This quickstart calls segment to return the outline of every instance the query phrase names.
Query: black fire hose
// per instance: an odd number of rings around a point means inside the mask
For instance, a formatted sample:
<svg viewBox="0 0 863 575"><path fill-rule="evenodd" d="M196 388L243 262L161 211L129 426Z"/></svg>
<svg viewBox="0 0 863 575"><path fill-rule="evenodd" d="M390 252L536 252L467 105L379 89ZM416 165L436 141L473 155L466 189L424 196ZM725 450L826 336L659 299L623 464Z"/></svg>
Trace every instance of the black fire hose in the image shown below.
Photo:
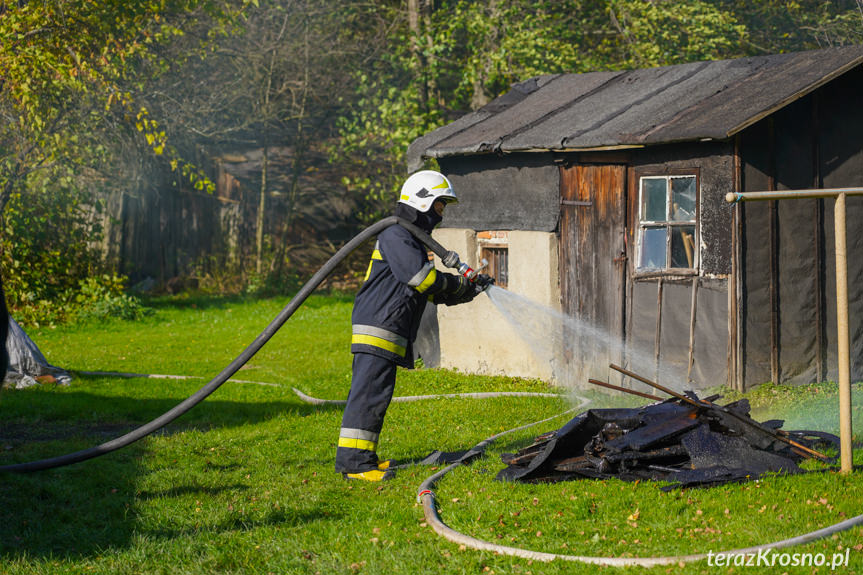
<svg viewBox="0 0 863 575"><path fill-rule="evenodd" d="M213 379L175 407L149 422L121 436L94 447L50 458L29 462L0 466L0 472L10 472L21 473L45 470L83 461L113 452L145 437L172 422L205 399L229 379L261 349L333 270L343 260L365 242L390 226L397 224L405 228L443 260L448 267L455 267L459 262L455 253L447 250L423 230L401 218L390 216L373 224L358 234L340 249L319 269L254 341Z"/></svg>

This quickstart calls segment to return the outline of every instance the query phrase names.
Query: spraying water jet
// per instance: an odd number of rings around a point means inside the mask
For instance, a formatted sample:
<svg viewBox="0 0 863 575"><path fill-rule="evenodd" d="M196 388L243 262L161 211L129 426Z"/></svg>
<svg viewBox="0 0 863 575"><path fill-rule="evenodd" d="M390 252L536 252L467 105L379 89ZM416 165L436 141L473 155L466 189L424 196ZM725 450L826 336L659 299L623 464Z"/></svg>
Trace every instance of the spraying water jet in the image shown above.
<svg viewBox="0 0 863 575"><path fill-rule="evenodd" d="M577 389L584 388L588 379L601 379L608 381L616 375L606 367L600 368L595 363L584 360L595 356L600 357L606 354L634 371L657 373L656 379L680 392L680 381L686 381L686 370L663 364L657 366L653 351L642 350L631 342L622 341L619 337L583 318L570 316L518 294L496 286L491 286L486 292L490 300L519 336L529 347L538 360L549 365L555 381L564 386Z"/></svg>

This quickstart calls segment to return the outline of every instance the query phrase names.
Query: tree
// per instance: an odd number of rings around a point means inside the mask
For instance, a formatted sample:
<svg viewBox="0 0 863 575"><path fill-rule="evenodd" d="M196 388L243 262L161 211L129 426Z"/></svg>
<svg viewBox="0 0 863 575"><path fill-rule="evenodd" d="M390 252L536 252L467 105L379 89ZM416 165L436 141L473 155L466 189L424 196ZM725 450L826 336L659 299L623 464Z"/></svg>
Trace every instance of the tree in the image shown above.
<svg viewBox="0 0 863 575"><path fill-rule="evenodd" d="M203 58L187 59L163 76L161 82L150 87L144 99L157 116L170 119L167 138L183 148L212 158L226 152L248 152L256 157L254 169L244 172L246 189L254 187L257 197L255 211L254 268L237 270L263 276L281 273L294 242L298 241L295 230L298 218L302 219L304 203L320 203L321 186L310 186L306 180L320 168L320 157L333 138L335 121L352 102L351 74L368 55L369 30L378 24L372 3L328 0L261 1L256 9L248 11L238 30ZM180 55L191 50L181 42L173 47ZM338 190L338 178L332 187Z"/></svg>
<svg viewBox="0 0 863 575"><path fill-rule="evenodd" d="M164 70L166 66L160 57L160 46L183 33L182 27L195 18L208 17L226 24L231 13L228 7L201 0L175 0L160 3L104 2L93 0L49 0L44 2L26 1L0 4L0 67L3 71L0 98L2 108L0 172L0 211L13 190L22 185L32 171L65 163L76 165L96 159L104 152L96 138L106 126L105 114L113 112L130 121L143 133L156 154L165 152L164 132L143 107L136 107L130 88L136 85L136 68L146 63L152 71Z"/></svg>
<svg viewBox="0 0 863 575"><path fill-rule="evenodd" d="M212 190L200 166L227 149L256 149L262 153L253 184L257 197L254 257L256 274L278 273L287 262L292 245L306 241L296 230L310 227L298 207L334 189L310 180L326 150L332 159L330 169L346 195L359 199L361 217L369 219L389 210L405 172L402 159L411 140L490 102L517 82L542 74L644 67L863 41L863 0L810 0L749 2L741 0L162 0L158 2L111 2L92 0L0 0L0 215L5 218L3 268L12 266L10 237L30 221L45 226L27 205L50 206L32 201L36 193L64 212L64 221L84 226L99 204L88 197L90 189L110 188L117 175L148 162L156 175L170 174L182 189ZM45 239L34 233L32 254ZM86 273L82 262L70 276ZM71 235L65 241L78 246L79 237Z"/></svg>
<svg viewBox="0 0 863 575"><path fill-rule="evenodd" d="M743 45L747 54L767 54L863 43L863 0L793 0L764 0L757 2L742 0L710 0L719 9L733 14L746 29Z"/></svg>
<svg viewBox="0 0 863 575"><path fill-rule="evenodd" d="M742 28L732 16L701 0L686 3L639 0L457 0L441 1L409 0L401 6L382 3L382 11L391 21L393 30L379 59L356 73L358 103L340 125L345 156L349 156L358 175L346 179L346 185L367 195L373 207L368 214L373 217L386 210L404 173L401 162L410 141L470 110L476 110L508 90L513 83L538 75L660 65L736 54Z"/></svg>
<svg viewBox="0 0 863 575"><path fill-rule="evenodd" d="M378 1L379 11L391 24L379 57L355 72L357 103L340 122L342 149L339 157L351 162L353 174L345 177L345 185L369 199L368 217L375 217L387 209L404 174L401 161L409 143L419 136L491 101L508 90L513 83L543 74L611 70L668 65L863 41L863 0L812 0L751 2L743 0L449 0Z"/></svg>
<svg viewBox="0 0 863 575"><path fill-rule="evenodd" d="M746 30L732 13L724 11L703 0L682 3L674 2L655 2L648 0L612 0L609 4L609 18L619 35L618 47L618 66L622 68L643 68L705 60L716 60L740 55L740 44Z"/></svg>
<svg viewBox="0 0 863 575"><path fill-rule="evenodd" d="M41 241L60 246L63 236L73 247L90 211L99 206L89 196L91 189L111 181L106 171L113 167L109 144L120 131L130 129L141 134L154 155L169 152L164 130L135 99L134 93L142 81L138 71L145 69L155 74L166 68L161 49L174 38L182 36L184 26L196 20L209 20L212 33L226 29L237 13L234 7L207 0L171 0L151 3L84 0L0 1L0 152L0 212L3 250L2 259L8 295L13 305L29 299L55 296L92 270L81 262L94 262L79 251L60 249L53 252L61 264L50 268L47 261L31 257L40 252L38 244L22 254L22 246L31 245L21 238L40 236L22 227L49 223L31 213L33 205L54 213L56 221L75 222L77 230L55 229L62 236ZM43 277L52 277L53 288L37 289ZM90 246L99 230L91 227L89 241ZM10 211L10 202L18 204Z"/></svg>

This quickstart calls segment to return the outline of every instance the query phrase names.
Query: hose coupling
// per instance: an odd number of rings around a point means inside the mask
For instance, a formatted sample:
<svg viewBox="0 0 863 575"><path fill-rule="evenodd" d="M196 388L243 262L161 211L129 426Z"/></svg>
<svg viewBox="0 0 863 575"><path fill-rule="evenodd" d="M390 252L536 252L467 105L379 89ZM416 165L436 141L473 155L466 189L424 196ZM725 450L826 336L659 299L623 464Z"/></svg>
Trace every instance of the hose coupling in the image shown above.
<svg viewBox="0 0 863 575"><path fill-rule="evenodd" d="M460 259L458 254L451 250L446 252L445 256L441 260L444 266L451 268L458 268L460 265Z"/></svg>

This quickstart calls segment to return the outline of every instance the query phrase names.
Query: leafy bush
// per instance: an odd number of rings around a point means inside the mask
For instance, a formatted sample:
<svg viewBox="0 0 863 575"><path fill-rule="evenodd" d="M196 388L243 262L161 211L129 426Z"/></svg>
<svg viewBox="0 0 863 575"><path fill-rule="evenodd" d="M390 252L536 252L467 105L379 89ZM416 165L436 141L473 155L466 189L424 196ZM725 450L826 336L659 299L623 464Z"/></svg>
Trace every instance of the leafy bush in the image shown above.
<svg viewBox="0 0 863 575"><path fill-rule="evenodd" d="M101 203L94 199L88 188L79 184L67 173L62 170L31 176L25 191L13 193L3 212L0 239L0 264L7 301L14 318L24 325L42 325L64 320L68 314L68 294L77 290L80 280L101 271L102 267L99 245L102 239L102 228L100 224Z"/></svg>
<svg viewBox="0 0 863 575"><path fill-rule="evenodd" d="M298 273L293 270L283 270L282 273L274 272L270 272L258 274L253 272L248 275L243 292L246 295L256 297L270 297L295 292L298 288L302 286L303 282Z"/></svg>
<svg viewBox="0 0 863 575"><path fill-rule="evenodd" d="M137 297L124 293L126 278L114 275L103 274L99 276L91 277L79 281L79 288L76 294L71 298L73 303L72 307L77 318L84 321L114 318L126 320L138 320L152 313L151 309L145 307Z"/></svg>
<svg viewBox="0 0 863 575"><path fill-rule="evenodd" d="M108 272L100 246L103 239L102 217L103 203L93 192L95 183L75 176L63 167L32 174L21 192L13 193L3 212L0 240L0 264L7 301L13 317L25 327L35 327L79 319L84 320L114 318L133 320L142 318L148 311L137 298L124 294L126 278Z"/></svg>

